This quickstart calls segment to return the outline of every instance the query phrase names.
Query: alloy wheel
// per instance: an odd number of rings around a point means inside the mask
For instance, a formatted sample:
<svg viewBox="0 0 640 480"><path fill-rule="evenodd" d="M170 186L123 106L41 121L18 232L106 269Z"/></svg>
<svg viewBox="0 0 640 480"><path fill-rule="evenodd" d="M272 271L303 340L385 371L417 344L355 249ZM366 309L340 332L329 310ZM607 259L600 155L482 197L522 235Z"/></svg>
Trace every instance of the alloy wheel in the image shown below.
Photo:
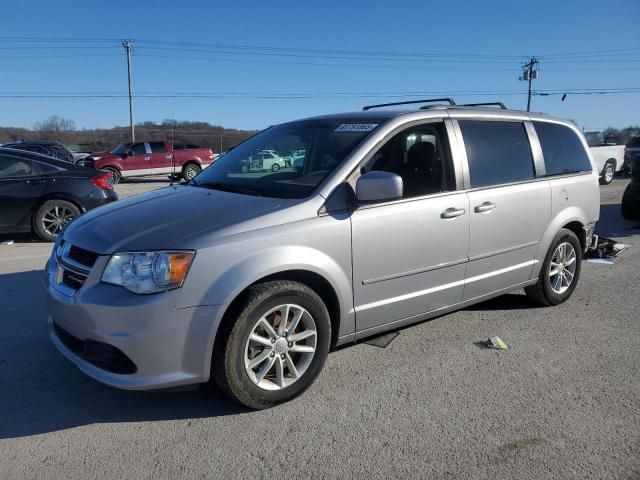
<svg viewBox="0 0 640 480"><path fill-rule="evenodd" d="M42 226L44 230L52 236L56 236L61 231L63 227L75 218L75 214L71 209L64 206L53 206L45 212L42 218Z"/></svg>
<svg viewBox="0 0 640 480"><path fill-rule="evenodd" d="M291 304L284 304L271 309L258 320L252 329L246 343L244 358L245 371L253 383L264 390L279 390L289 386L301 378L309 367L315 354L317 339L317 331L315 321L308 311L299 305Z"/></svg>
<svg viewBox="0 0 640 480"><path fill-rule="evenodd" d="M574 279L576 268L576 253L572 244L568 242L562 242L556 249L551 260L549 273L551 288L555 293L560 294L564 293L571 285Z"/></svg>

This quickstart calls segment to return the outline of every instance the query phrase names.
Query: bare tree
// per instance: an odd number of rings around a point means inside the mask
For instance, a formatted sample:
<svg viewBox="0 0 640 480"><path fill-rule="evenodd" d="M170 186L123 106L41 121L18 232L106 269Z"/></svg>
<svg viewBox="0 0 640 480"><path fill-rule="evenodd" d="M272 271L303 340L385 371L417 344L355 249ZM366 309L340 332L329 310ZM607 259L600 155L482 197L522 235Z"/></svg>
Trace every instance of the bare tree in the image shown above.
<svg viewBox="0 0 640 480"><path fill-rule="evenodd" d="M62 142L67 142L75 130L75 123L73 120L64 118L57 115L53 115L43 121L36 123L34 129L42 140L56 140Z"/></svg>

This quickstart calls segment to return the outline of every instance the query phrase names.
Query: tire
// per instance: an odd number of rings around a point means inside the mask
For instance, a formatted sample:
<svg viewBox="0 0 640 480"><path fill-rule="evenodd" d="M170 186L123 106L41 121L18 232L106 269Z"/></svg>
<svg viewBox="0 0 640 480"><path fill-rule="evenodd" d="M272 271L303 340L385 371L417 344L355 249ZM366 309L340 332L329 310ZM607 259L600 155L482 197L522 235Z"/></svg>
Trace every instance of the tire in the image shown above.
<svg viewBox="0 0 640 480"><path fill-rule="evenodd" d="M537 302L548 306L557 305L563 303L571 296L577 285L579 280L581 268L582 254L582 247L578 238L572 231L562 228L558 233L552 242L541 269L537 283L525 288L525 292L528 297ZM571 280L568 286L565 286L561 277L560 288L556 282L560 274L552 275L552 262L557 255L557 251L561 245L570 245L574 254L573 261L563 266L561 271L568 279L571 273ZM569 270L573 267L573 271Z"/></svg>
<svg viewBox="0 0 640 480"><path fill-rule="evenodd" d="M621 205L621 212L623 217L627 220L635 221L640 219L640 183L632 182L628 184L623 194Z"/></svg>
<svg viewBox="0 0 640 480"><path fill-rule="evenodd" d="M280 169L280 165L278 163L274 163L271 168L272 172L278 172Z"/></svg>
<svg viewBox="0 0 640 480"><path fill-rule="evenodd" d="M36 210L33 221L33 228L38 237L47 242L53 242L64 226L76 218L81 215L80 209L68 201L55 199L46 201Z"/></svg>
<svg viewBox="0 0 640 480"><path fill-rule="evenodd" d="M218 338L213 356L213 377L222 390L234 400L252 409L265 409L298 396L312 384L322 369L328 354L331 336L331 325L327 308L319 296L307 286L294 281L273 281L255 285L249 288L241 304L227 314L217 334ZM298 321L291 332L280 330L279 324L285 310L280 307L289 306L288 322L284 325L289 329L299 312ZM266 319L273 329L271 335L262 326L261 319ZM308 337L289 343L289 338L298 337L302 334ZM262 342L255 342L249 335L261 337ZM290 360L294 366L293 371L289 365ZM307 334L315 328L314 335ZM249 365L253 359L255 366Z"/></svg>
<svg viewBox="0 0 640 480"><path fill-rule="evenodd" d="M113 167L107 167L102 170L104 170L110 172L112 176L112 184L117 184L122 180L122 176L120 171L117 168Z"/></svg>
<svg viewBox="0 0 640 480"><path fill-rule="evenodd" d="M609 185L613 181L615 174L615 161L609 159L605 164L601 174L600 181L600 185Z"/></svg>
<svg viewBox="0 0 640 480"><path fill-rule="evenodd" d="M188 163L183 167L182 176L185 181L189 181L191 180L201 172L201 170L200 166L195 163Z"/></svg>
<svg viewBox="0 0 640 480"><path fill-rule="evenodd" d="M245 165L242 165L240 169L241 171L241 173L248 173L249 171L249 166Z"/></svg>

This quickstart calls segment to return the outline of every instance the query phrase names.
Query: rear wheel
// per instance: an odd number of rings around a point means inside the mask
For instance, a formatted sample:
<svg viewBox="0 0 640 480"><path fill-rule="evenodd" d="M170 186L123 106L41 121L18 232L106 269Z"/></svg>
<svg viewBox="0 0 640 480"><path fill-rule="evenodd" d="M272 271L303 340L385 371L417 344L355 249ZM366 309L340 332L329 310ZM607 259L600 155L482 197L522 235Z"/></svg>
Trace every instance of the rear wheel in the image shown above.
<svg viewBox="0 0 640 480"><path fill-rule="evenodd" d="M615 161L609 159L605 164L601 175L600 182L603 185L607 185L611 183L614 178L615 174Z"/></svg>
<svg viewBox="0 0 640 480"><path fill-rule="evenodd" d="M216 381L225 392L237 401L251 408L258 409L267 408L295 397L308 388L320 373L327 357L331 335L331 327L328 311L319 296L307 286L293 281L274 281L256 285L250 288L242 305L228 315L218 334L221 341L214 351L213 374Z"/></svg>
<svg viewBox="0 0 640 480"><path fill-rule="evenodd" d="M541 269L537 284L525 288L526 295L543 305L557 305L564 302L571 296L577 285L581 271L582 249L579 239L571 230L561 229L552 242Z"/></svg>
<svg viewBox="0 0 640 480"><path fill-rule="evenodd" d="M274 163L271 168L272 171L274 172L278 172L280 168L280 165L278 163Z"/></svg>
<svg viewBox="0 0 640 480"><path fill-rule="evenodd" d="M73 204L67 201L54 199L44 202L38 209L35 214L34 221L34 228L35 232L42 240L52 242L66 225L81 214L80 210Z"/></svg>
<svg viewBox="0 0 640 480"><path fill-rule="evenodd" d="M185 165L183 169L182 176L185 181L189 181L191 180L198 175L201 171L201 169L197 164L193 163L188 163L190 164Z"/></svg>

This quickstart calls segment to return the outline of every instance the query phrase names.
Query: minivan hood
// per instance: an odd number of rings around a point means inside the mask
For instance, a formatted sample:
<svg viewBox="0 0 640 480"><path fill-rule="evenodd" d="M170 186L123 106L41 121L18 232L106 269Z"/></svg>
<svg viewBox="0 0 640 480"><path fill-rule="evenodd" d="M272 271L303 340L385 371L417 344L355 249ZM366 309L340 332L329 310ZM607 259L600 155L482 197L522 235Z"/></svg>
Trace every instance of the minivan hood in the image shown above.
<svg viewBox="0 0 640 480"><path fill-rule="evenodd" d="M154 250L175 248L176 242L201 232L210 232L260 216L279 208L286 201L282 199L245 195L189 186L170 186L115 202L91 211L75 220L65 231L63 237L65 241L100 254L111 254L119 251Z"/></svg>

